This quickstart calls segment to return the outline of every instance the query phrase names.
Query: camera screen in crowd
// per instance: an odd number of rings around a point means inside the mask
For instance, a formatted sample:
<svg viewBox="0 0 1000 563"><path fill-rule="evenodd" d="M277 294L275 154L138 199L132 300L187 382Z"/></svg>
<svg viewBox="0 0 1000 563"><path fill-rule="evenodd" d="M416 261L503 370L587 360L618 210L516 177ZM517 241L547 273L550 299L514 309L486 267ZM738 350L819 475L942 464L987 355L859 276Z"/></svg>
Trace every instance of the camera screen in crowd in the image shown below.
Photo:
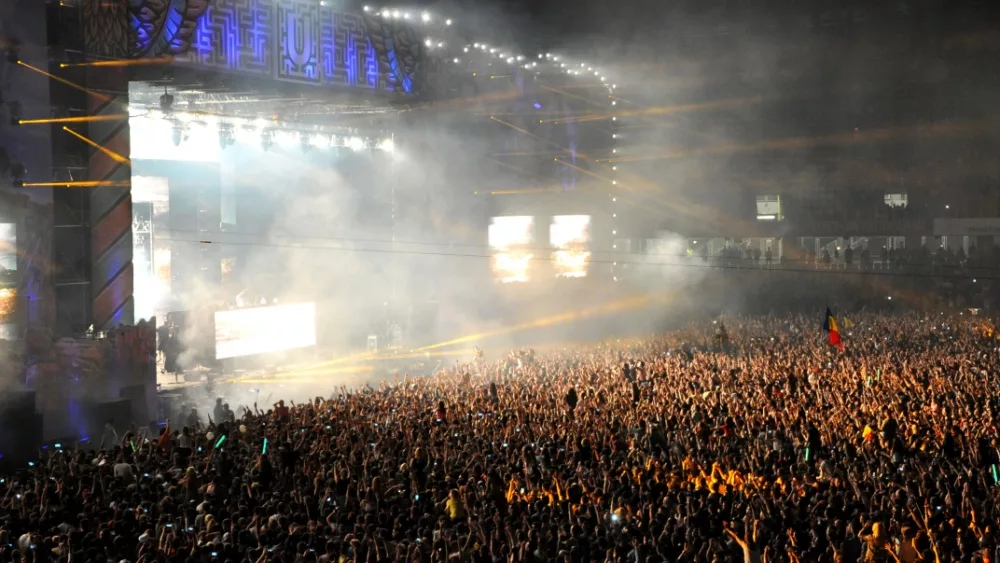
<svg viewBox="0 0 1000 563"><path fill-rule="evenodd" d="M529 216L492 217L488 232L488 241L491 253L491 266L495 278L502 283L512 283L527 282L530 278L531 262L534 250L534 218Z"/></svg>
<svg viewBox="0 0 1000 563"><path fill-rule="evenodd" d="M550 242L553 248L553 263L557 277L576 278L586 277L591 257L590 245L591 239L591 217L587 215L563 215L553 217L550 227Z"/></svg>
<svg viewBox="0 0 1000 563"><path fill-rule="evenodd" d="M215 313L216 359L223 359L271 353L308 347L316 345L316 316L314 303L287 305L220 311Z"/></svg>

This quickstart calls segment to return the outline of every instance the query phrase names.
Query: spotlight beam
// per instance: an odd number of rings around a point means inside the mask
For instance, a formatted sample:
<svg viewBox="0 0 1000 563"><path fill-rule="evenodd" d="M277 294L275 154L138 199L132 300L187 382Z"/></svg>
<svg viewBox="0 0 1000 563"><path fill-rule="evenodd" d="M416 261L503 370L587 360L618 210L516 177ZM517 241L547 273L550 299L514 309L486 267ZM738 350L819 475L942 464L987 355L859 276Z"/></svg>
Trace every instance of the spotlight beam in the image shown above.
<svg viewBox="0 0 1000 563"><path fill-rule="evenodd" d="M18 61L17 64L31 70L50 78L56 81L78 90L93 96L105 102L109 102L113 99L106 95L84 87L78 84L47 72L23 61Z"/></svg>
<svg viewBox="0 0 1000 563"><path fill-rule="evenodd" d="M124 164L131 165L130 160L116 152L109 149L97 143L83 135L73 130L66 126L63 126L63 130L83 141L89 145L102 152L120 164Z"/></svg>
<svg viewBox="0 0 1000 563"><path fill-rule="evenodd" d="M60 68L93 67L117 67L138 66L161 65L173 63L174 57L169 55L160 57L137 59L111 60L92 61L83 63L60 63Z"/></svg>
<svg viewBox="0 0 1000 563"><path fill-rule="evenodd" d="M57 187L72 188L76 187L81 188L108 187L128 187L131 181L115 181L107 180L105 181L80 181L58 182L42 182L24 183L21 187Z"/></svg>
<svg viewBox="0 0 1000 563"><path fill-rule="evenodd" d="M130 117L126 114L114 114L112 115L102 115L74 117L25 119L18 120L18 125L47 124L84 123L127 120Z"/></svg>

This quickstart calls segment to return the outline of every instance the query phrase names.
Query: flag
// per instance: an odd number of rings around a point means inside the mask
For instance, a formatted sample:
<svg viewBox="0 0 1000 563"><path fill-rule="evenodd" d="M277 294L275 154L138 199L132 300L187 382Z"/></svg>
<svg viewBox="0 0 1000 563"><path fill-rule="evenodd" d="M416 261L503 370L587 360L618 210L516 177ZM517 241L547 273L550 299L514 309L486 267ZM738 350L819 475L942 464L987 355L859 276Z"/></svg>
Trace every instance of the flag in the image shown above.
<svg viewBox="0 0 1000 563"><path fill-rule="evenodd" d="M824 330L828 332L828 340L830 344L842 351L843 347L838 326L831 310L827 307L825 321L823 325Z"/></svg>

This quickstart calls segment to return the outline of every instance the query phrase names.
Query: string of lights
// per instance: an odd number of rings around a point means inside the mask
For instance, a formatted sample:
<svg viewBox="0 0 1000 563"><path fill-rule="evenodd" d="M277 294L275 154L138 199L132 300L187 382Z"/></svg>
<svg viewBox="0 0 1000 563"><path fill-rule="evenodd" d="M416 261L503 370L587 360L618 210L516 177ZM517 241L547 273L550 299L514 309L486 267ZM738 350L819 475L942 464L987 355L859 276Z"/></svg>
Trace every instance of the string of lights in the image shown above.
<svg viewBox="0 0 1000 563"><path fill-rule="evenodd" d="M364 11L369 14L389 20L404 20L425 33L424 44L426 48L477 76L477 70L486 71L496 63L507 63L512 73L529 73L535 77L548 76L567 76L578 77L584 86L592 85L601 88L607 95L608 111L596 118L608 122L610 153L606 158L596 160L610 168L603 176L610 179L608 194L608 209L604 216L610 215L607 232L612 241L612 251L629 251L625 248L618 248L626 242L619 238L618 165L615 160L619 153L620 131L621 125L617 111L618 99L615 93L618 86L600 69L584 60L576 60L558 53L538 53L536 57L530 58L512 48L493 44L488 41L466 40L459 50L449 36L455 33L454 20L448 17L437 17L427 12L421 12L418 20L411 12L391 7L364 6ZM619 281L618 261L612 260L609 269L613 281ZM497 75L496 71L490 71L484 77Z"/></svg>

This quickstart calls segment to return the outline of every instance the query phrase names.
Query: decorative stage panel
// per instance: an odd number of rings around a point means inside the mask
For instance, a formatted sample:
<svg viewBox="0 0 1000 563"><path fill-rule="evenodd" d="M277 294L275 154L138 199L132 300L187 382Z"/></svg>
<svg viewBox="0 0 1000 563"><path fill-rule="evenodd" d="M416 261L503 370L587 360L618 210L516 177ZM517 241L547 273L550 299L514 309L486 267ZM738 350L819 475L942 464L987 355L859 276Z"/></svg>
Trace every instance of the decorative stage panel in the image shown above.
<svg viewBox="0 0 1000 563"><path fill-rule="evenodd" d="M319 82L320 31L319 4L308 0L294 0L279 3L277 7L278 39L280 62L278 69L278 78L310 82Z"/></svg>
<svg viewBox="0 0 1000 563"><path fill-rule="evenodd" d="M314 0L214 0L196 20L189 24L183 19L177 21L191 29L190 48L176 57L176 61L201 67L269 77L287 81L368 88L404 94L419 94L423 76L422 62L425 57L422 41L414 29L404 22L384 20L375 16L340 11L324 6ZM150 42L147 26L136 28L137 42L144 45ZM155 0L144 0L148 4L155 4Z"/></svg>
<svg viewBox="0 0 1000 563"><path fill-rule="evenodd" d="M216 0L197 21L190 50L178 59L202 66L222 70L236 70L255 75L272 76L274 71L271 39L274 17L271 0Z"/></svg>

